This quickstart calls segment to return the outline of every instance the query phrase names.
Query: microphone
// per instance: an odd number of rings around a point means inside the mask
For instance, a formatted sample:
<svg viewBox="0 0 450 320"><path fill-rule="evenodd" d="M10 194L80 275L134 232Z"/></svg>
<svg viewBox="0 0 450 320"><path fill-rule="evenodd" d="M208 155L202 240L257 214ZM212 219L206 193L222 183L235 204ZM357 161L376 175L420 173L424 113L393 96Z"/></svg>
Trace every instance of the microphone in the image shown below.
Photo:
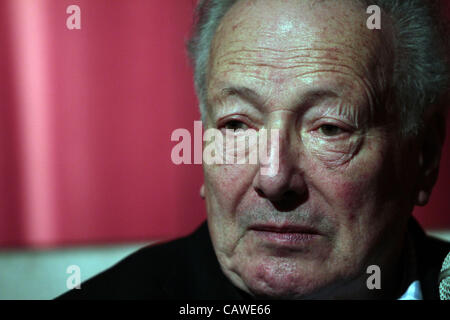
<svg viewBox="0 0 450 320"><path fill-rule="evenodd" d="M449 252L446 257L442 265L439 276L439 288L440 300L450 300L450 252Z"/></svg>

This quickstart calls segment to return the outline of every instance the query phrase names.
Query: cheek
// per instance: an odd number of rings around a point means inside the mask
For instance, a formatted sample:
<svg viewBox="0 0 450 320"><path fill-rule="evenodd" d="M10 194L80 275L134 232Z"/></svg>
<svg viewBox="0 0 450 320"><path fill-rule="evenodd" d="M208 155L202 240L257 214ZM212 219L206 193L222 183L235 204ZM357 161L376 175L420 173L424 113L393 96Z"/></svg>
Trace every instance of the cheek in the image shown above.
<svg viewBox="0 0 450 320"><path fill-rule="evenodd" d="M237 208L252 184L252 174L253 168L249 165L213 165L209 166L204 166L205 186L205 194L209 229L211 233L211 238L219 256L223 255L227 257L232 254L241 233L236 217Z"/></svg>
<svg viewBox="0 0 450 320"><path fill-rule="evenodd" d="M362 262L361 257L366 257L367 252L373 245L381 226L385 224L385 217L381 216L382 206L378 201L379 189L376 176L380 169L377 165L366 163L366 169L352 168L351 164L344 170L336 170L324 169L321 174L316 177L314 201L318 209L327 217L334 228L335 232L332 236L334 245L330 259L337 265L346 265L351 270Z"/></svg>
<svg viewBox="0 0 450 320"><path fill-rule="evenodd" d="M209 165L204 166L205 184L206 198L216 210L220 209L226 212L234 212L239 202L252 185L254 173L257 167L253 165L238 165Z"/></svg>
<svg viewBox="0 0 450 320"><path fill-rule="evenodd" d="M385 165L382 158L369 150L362 150L347 163L341 166L335 166L329 167L328 163L319 165L318 173L313 177L314 183L320 194L326 198L325 202L329 204L336 219L352 221L359 217L363 216L371 215L370 211L376 211L383 190L378 177L383 175Z"/></svg>
<svg viewBox="0 0 450 320"><path fill-rule="evenodd" d="M345 218L351 221L355 220L356 217L362 214L363 207L369 205L367 199L367 195L371 192L370 188L364 180L348 181L341 177L337 177L336 179L331 179L329 186L333 189L330 190L330 196L335 202L335 208L340 209L345 212L346 217Z"/></svg>

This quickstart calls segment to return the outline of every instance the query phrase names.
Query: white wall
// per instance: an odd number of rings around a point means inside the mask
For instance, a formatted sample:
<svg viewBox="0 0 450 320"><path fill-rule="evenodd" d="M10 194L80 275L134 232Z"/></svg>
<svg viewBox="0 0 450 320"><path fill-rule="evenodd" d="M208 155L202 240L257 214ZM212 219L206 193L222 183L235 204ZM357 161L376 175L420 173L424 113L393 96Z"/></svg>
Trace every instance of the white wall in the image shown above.
<svg viewBox="0 0 450 320"><path fill-rule="evenodd" d="M81 281L86 280L101 271L111 266L126 256L144 245L145 244L133 244L135 245L119 246L91 247L51 250L36 250L6 251L0 252L0 299L52 299L68 290L66 285L66 281L73 273L65 273L69 265L77 265L80 269Z"/></svg>

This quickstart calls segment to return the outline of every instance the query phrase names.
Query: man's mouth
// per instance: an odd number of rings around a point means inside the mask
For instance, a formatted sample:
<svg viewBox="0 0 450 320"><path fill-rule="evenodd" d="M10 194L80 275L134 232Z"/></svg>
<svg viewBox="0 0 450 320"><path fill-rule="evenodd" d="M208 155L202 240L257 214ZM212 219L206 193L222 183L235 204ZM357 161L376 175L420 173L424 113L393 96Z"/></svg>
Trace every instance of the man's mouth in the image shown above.
<svg viewBox="0 0 450 320"><path fill-rule="evenodd" d="M283 246L295 246L304 245L320 236L319 232L315 229L311 227L302 225L283 225L281 226L273 224L257 224L249 227L248 229L253 232L256 236L264 241L266 241Z"/></svg>

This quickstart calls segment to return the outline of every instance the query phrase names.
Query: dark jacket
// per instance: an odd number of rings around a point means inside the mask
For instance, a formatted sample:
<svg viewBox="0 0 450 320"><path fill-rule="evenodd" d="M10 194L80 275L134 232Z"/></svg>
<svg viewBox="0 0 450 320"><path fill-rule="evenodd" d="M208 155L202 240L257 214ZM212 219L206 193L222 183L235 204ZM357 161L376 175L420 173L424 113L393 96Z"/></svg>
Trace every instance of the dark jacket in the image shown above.
<svg viewBox="0 0 450 320"><path fill-rule="evenodd" d="M81 290L74 289L64 294L56 299L166 299L213 300L224 299L231 300L252 299L249 295L235 287L225 276L222 272L214 252L206 223L203 223L194 233L186 237L169 242L143 248L132 254L109 269L81 284ZM438 277L442 263L450 248L450 244L427 236L413 218L409 228L415 251L415 263L414 270L420 281L424 299L439 299L438 284Z"/></svg>

